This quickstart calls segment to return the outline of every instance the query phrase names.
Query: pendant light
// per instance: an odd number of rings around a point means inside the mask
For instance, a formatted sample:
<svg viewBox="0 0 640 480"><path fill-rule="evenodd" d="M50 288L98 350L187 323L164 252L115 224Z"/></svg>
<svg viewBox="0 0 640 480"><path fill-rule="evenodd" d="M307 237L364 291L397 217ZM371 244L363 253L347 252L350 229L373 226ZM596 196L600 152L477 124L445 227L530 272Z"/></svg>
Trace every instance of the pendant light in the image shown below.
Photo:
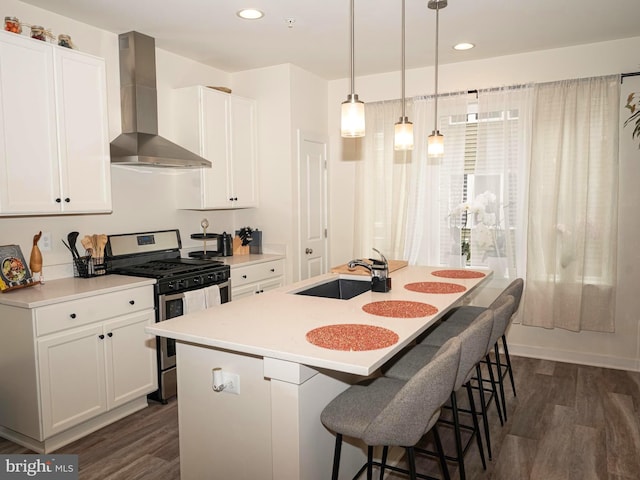
<svg viewBox="0 0 640 480"><path fill-rule="evenodd" d="M428 0L428 8L436 11L436 28L435 51L435 85L434 108L434 129L428 139L428 156L433 157L441 157L444 153L444 138L438 129L438 112L437 108L438 98L438 59L439 25L439 10L446 7L448 4L448 0Z"/></svg>
<svg viewBox="0 0 640 480"><path fill-rule="evenodd" d="M413 150L414 145L413 128L413 124L410 122L405 114L405 29L405 0L402 0L402 38L401 42L402 46L402 69L401 73L402 91L402 114L399 120L395 125L394 145L394 149L400 151Z"/></svg>
<svg viewBox="0 0 640 480"><path fill-rule="evenodd" d="M365 116L364 103L358 99L358 95L354 93L355 88L354 73L354 0L350 0L350 20L351 24L350 31L350 44L351 48L350 59L350 81L351 89L346 101L342 103L341 114L341 136L347 138L363 137L365 134Z"/></svg>

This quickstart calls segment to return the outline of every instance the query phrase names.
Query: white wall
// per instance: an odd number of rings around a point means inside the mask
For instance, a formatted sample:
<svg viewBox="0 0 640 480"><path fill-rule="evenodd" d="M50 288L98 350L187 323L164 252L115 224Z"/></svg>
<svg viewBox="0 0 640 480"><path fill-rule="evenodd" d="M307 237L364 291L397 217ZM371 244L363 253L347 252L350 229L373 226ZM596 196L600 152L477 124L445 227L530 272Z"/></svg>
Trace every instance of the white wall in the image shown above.
<svg viewBox="0 0 640 480"><path fill-rule="evenodd" d="M612 334L585 332L577 334L557 329L552 330L514 325L509 336L513 352L547 358L640 370L639 308L640 304L635 288L640 284L640 260L635 245L640 228L640 224L622 222L620 229L619 261L620 285L617 299L616 332ZM635 38L496 58L440 66L439 90L443 92L466 90L531 82L539 82L640 71L637 54L640 49L640 36ZM354 256L367 254L353 251L353 222L354 216L353 187L355 180L355 164L359 156L358 141L341 139L339 132L339 106L349 91L348 78L329 83L328 121L331 140L331 166L330 173L331 199L331 265L343 263ZM640 180L640 153L636 145L621 152L620 218L636 217L635 208L640 202L637 185ZM363 101L368 102L400 98L400 72L356 78L355 90ZM409 70L406 76L407 97L433 93L433 68Z"/></svg>
<svg viewBox="0 0 640 480"><path fill-rule="evenodd" d="M265 231L263 235L271 243L284 245L287 253L286 280L291 281L297 278L297 261L295 254L297 239L297 212L296 197L297 171L296 146L298 129L312 132L322 136L327 136L327 82L311 73L293 65L286 64L232 74L234 92L258 100L258 133L260 208L236 212L236 221L257 226Z"/></svg>

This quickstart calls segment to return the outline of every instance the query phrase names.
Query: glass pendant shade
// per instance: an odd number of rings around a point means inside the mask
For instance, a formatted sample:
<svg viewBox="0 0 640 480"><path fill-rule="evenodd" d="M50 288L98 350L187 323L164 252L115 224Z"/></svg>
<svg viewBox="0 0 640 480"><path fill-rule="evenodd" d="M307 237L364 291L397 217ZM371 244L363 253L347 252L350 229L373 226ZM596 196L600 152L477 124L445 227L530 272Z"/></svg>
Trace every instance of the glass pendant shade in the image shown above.
<svg viewBox="0 0 640 480"><path fill-rule="evenodd" d="M439 130L434 130L428 138L428 155L432 157L441 157L444 153L444 135L440 134Z"/></svg>
<svg viewBox="0 0 640 480"><path fill-rule="evenodd" d="M413 125L412 123L408 121L407 117L401 117L394 127L394 150L401 151L413 150L414 146Z"/></svg>
<svg viewBox="0 0 640 480"><path fill-rule="evenodd" d="M347 138L355 138L365 136L365 109L364 102L360 101L357 94L349 94L347 100L342 103L341 112L341 136Z"/></svg>

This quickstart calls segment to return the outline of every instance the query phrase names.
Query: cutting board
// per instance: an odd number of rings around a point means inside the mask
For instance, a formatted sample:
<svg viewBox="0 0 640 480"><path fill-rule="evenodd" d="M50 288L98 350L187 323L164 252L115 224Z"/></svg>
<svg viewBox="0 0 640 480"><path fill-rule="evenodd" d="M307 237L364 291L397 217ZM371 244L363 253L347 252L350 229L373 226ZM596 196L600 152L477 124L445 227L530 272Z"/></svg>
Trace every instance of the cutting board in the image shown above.
<svg viewBox="0 0 640 480"><path fill-rule="evenodd" d="M370 275L370 272L366 268L359 266L352 270L348 268L347 263L342 265L331 268L331 273L345 274L366 275ZM409 262L401 260L389 260L388 263L390 273L394 271L407 266Z"/></svg>

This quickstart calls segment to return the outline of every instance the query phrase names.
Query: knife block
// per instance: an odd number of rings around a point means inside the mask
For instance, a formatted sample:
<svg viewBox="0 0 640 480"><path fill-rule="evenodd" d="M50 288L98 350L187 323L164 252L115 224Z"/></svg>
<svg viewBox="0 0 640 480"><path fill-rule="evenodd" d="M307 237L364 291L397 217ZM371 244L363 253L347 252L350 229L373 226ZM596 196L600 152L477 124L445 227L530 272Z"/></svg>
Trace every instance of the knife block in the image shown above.
<svg viewBox="0 0 640 480"><path fill-rule="evenodd" d="M242 241L239 236L235 236L233 240L233 255L248 255L249 253L249 245L243 246L242 245Z"/></svg>

